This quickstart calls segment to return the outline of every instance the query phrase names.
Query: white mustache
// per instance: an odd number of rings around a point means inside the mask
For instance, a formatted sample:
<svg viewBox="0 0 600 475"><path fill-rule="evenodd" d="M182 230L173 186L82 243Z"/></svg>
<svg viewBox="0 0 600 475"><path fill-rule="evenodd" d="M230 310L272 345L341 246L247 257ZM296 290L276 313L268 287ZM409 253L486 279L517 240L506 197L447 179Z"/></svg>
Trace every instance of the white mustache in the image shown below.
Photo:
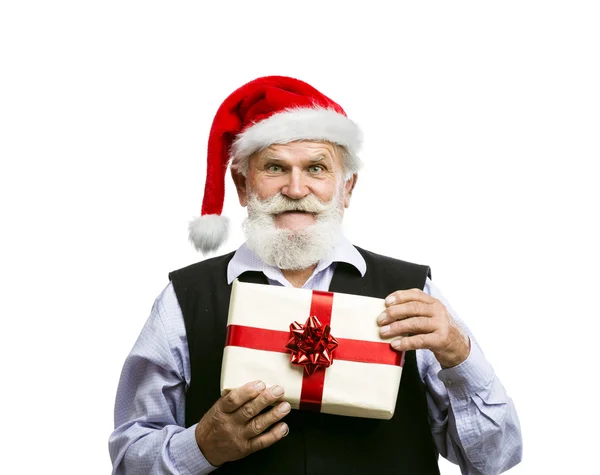
<svg viewBox="0 0 600 475"><path fill-rule="evenodd" d="M328 203L322 201L312 194L300 199L291 199L279 193L265 200L261 200L256 196L251 196L248 205L250 210L265 214L274 215L289 211L300 211L310 213L321 214L335 206L335 199Z"/></svg>

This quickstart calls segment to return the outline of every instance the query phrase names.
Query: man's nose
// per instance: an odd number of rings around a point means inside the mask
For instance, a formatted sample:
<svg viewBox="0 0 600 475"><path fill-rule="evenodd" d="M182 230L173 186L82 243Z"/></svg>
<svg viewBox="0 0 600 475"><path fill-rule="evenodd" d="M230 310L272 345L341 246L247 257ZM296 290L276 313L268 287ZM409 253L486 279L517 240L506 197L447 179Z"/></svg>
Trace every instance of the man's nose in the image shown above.
<svg viewBox="0 0 600 475"><path fill-rule="evenodd" d="M281 190L282 194L292 199L300 199L310 194L310 192L306 183L304 175L301 170L297 169L292 169L288 175L288 179L286 183Z"/></svg>

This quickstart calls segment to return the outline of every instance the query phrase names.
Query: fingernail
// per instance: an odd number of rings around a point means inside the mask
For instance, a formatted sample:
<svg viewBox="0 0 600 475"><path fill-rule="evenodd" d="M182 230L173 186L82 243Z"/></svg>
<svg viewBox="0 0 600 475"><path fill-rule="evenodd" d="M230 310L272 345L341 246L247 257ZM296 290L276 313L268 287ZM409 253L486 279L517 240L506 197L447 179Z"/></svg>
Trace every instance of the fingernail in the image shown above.
<svg viewBox="0 0 600 475"><path fill-rule="evenodd" d="M386 318L387 317L387 313L386 312L382 312L377 318L377 322L381 324Z"/></svg>
<svg viewBox="0 0 600 475"><path fill-rule="evenodd" d="M258 381L255 385L256 390L261 391L265 389L265 383L261 381Z"/></svg>
<svg viewBox="0 0 600 475"><path fill-rule="evenodd" d="M274 386L271 390L272 395L278 397L284 394L284 390L283 387L279 386Z"/></svg>
<svg viewBox="0 0 600 475"><path fill-rule="evenodd" d="M291 407L289 403L287 402L283 402L279 407L281 413L288 413L291 409Z"/></svg>
<svg viewBox="0 0 600 475"><path fill-rule="evenodd" d="M380 332L382 334L386 334L388 333L390 329L390 325L386 325L386 326L381 327Z"/></svg>
<svg viewBox="0 0 600 475"><path fill-rule="evenodd" d="M287 425L286 424L282 424L284 425L280 426L279 430L282 434L283 437L287 436L289 432L289 429Z"/></svg>
<svg viewBox="0 0 600 475"><path fill-rule="evenodd" d="M392 295L389 295L385 300L385 304L387 305L391 305L395 303L396 299L396 297Z"/></svg>
<svg viewBox="0 0 600 475"><path fill-rule="evenodd" d="M392 347L397 349L398 348L401 346L401 339L395 339L391 344Z"/></svg>

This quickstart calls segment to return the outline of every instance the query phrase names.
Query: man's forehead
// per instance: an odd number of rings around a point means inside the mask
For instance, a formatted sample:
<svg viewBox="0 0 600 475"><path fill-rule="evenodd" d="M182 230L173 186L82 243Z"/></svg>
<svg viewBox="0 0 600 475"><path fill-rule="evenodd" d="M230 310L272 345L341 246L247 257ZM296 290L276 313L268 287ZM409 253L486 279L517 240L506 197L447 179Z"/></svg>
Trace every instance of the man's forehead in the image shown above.
<svg viewBox="0 0 600 475"><path fill-rule="evenodd" d="M258 158L268 160L283 160L287 158L307 158L313 161L318 161L328 159L333 159L335 156L335 149L331 144L318 142L294 142L289 144L275 144L269 146L258 153Z"/></svg>

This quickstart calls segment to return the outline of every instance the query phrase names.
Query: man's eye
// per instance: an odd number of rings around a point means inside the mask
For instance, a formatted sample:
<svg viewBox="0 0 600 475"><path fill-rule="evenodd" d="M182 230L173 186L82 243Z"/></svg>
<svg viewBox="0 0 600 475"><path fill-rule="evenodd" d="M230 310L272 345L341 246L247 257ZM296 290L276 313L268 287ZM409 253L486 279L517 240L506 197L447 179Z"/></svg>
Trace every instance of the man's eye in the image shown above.
<svg viewBox="0 0 600 475"><path fill-rule="evenodd" d="M268 171L272 173L278 173L282 171L282 167L279 165L274 164L270 164L266 166L267 170Z"/></svg>
<svg viewBox="0 0 600 475"><path fill-rule="evenodd" d="M309 172L312 174L317 174L323 171L323 167L319 165L317 165L309 167Z"/></svg>

